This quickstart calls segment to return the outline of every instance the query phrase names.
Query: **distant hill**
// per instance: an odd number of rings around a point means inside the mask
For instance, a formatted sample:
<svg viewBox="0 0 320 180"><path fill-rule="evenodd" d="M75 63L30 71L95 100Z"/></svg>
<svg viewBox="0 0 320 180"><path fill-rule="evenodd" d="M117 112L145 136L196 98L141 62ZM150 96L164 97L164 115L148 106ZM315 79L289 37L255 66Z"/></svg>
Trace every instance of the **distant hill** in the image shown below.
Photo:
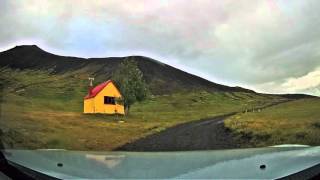
<svg viewBox="0 0 320 180"><path fill-rule="evenodd" d="M130 58L137 62L140 69L143 73L144 78L149 86L153 94L165 94L179 91L200 90L205 90L211 92L223 91L224 92L246 92L255 93L253 91L239 87L231 87L215 83L202 78L183 71L150 58L141 56L120 57L98 58L90 58L88 59L84 58L70 57L55 55L47 52L34 45L24 45L22 46L17 46L9 50L0 53L0 67L6 66L15 69L49 70L53 73L61 74L69 72L80 71L97 78L97 81L102 81L111 78L112 73L125 58Z"/></svg>

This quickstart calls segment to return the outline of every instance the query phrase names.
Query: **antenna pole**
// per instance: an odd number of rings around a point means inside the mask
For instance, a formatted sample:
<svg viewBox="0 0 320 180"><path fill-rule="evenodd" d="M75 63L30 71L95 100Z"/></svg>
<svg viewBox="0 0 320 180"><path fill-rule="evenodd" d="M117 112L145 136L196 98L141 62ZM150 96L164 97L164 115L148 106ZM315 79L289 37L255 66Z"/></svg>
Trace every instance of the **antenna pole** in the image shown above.
<svg viewBox="0 0 320 180"><path fill-rule="evenodd" d="M90 82L90 86L92 87L93 85L94 78L92 77L90 77L88 78Z"/></svg>

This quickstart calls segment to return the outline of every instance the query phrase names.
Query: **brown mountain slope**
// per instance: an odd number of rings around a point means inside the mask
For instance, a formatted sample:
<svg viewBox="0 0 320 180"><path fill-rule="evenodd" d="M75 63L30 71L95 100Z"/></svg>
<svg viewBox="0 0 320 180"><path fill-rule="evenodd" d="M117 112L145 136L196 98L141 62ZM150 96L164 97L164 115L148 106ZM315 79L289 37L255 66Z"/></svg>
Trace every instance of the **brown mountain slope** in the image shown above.
<svg viewBox="0 0 320 180"><path fill-rule="evenodd" d="M71 72L79 70L94 76L99 80L107 79L111 77L112 73L122 61L126 58L134 59L137 62L140 69L143 73L144 77L150 88L153 94L165 94L185 90L185 91L196 90L218 91L237 92L253 92L253 91L238 87L231 87L218 84L180 70L171 66L159 62L150 58L139 56L121 57L99 58L91 58L87 59L83 58L59 56L47 52L34 45L26 45L22 46L17 46L9 50L0 53L0 68L5 66L17 69L49 70L54 73L62 73Z"/></svg>

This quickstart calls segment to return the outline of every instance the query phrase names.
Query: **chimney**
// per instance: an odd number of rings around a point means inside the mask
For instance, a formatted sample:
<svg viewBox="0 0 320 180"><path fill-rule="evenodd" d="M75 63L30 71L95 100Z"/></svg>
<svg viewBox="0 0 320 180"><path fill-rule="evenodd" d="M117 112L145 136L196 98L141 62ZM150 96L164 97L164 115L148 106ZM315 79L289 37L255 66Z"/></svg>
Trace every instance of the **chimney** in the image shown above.
<svg viewBox="0 0 320 180"><path fill-rule="evenodd" d="M92 93L93 88L94 87L90 86L88 88L88 94L91 95Z"/></svg>

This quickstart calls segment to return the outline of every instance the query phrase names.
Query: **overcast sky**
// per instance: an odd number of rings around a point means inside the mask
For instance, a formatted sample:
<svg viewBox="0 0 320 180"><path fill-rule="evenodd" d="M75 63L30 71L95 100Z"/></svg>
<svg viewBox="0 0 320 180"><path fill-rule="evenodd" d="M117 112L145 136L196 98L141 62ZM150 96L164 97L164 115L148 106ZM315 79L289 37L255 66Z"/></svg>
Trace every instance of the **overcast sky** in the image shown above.
<svg viewBox="0 0 320 180"><path fill-rule="evenodd" d="M0 52L16 45L29 44L35 44L45 50L62 55L85 57L101 57L135 55L142 55L150 57L208 79L215 82L233 86L241 86L253 89L259 92L278 93L305 93L320 95L320 0L314 0L151 0L28 0L0 0Z"/></svg>

